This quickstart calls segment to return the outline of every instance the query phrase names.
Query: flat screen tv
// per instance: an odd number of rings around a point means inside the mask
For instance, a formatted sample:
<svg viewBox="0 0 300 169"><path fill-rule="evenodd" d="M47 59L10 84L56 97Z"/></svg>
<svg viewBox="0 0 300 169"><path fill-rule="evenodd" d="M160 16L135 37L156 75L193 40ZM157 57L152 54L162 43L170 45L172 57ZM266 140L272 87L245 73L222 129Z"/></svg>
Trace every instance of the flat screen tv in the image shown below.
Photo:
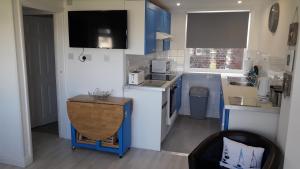
<svg viewBox="0 0 300 169"><path fill-rule="evenodd" d="M69 35L69 43L70 47L87 48L93 48L116 49L127 49L127 10L112 10L108 11L68 11Z"/></svg>

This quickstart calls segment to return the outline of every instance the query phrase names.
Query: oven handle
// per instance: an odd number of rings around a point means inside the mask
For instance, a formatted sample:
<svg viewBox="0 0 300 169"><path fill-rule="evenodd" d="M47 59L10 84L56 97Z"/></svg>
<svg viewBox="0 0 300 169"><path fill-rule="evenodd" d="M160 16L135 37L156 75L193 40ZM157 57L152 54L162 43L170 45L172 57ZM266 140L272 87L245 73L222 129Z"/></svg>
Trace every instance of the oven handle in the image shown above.
<svg viewBox="0 0 300 169"><path fill-rule="evenodd" d="M167 106L167 102L166 102L162 105L162 109L163 109Z"/></svg>
<svg viewBox="0 0 300 169"><path fill-rule="evenodd" d="M170 89L172 92L173 90L178 88L176 84L173 84Z"/></svg>

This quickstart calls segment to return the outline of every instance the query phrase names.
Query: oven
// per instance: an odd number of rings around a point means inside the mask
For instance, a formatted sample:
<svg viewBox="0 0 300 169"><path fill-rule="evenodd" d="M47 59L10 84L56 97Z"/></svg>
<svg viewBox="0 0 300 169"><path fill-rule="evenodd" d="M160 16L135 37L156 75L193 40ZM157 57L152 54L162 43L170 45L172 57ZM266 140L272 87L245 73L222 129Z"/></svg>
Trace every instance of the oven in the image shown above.
<svg viewBox="0 0 300 169"><path fill-rule="evenodd" d="M176 107L176 95L178 88L177 90L177 86L176 83L174 83L170 86L169 93L169 109L167 117L167 123L168 125L172 125L174 122L177 116Z"/></svg>

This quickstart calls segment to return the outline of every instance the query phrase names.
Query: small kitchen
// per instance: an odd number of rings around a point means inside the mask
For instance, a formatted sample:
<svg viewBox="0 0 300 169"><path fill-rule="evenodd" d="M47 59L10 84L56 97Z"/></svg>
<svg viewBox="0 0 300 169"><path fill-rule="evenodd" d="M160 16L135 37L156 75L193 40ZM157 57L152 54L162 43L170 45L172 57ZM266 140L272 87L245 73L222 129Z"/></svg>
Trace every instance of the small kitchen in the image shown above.
<svg viewBox="0 0 300 169"><path fill-rule="evenodd" d="M67 55L68 84L72 84L68 92L69 101L83 100L79 97L71 97L90 91L90 95L104 94L125 98L126 102L118 99L112 99L113 103L97 101L91 101L95 103L119 105L125 113L126 121L111 140L127 139L121 154L114 149L108 151L119 153L120 158L130 147L144 149L189 154L196 146L210 135L223 130L244 130L254 132L262 135L273 141L277 141L281 116L288 106L292 71L295 54L295 43L287 44L291 27L296 25L294 18L287 18L284 14L293 16L295 11L294 7L263 1L249 1L245 0L240 3L233 1L229 3L219 2L210 7L211 3L194 1L177 4L166 0L160 1L125 1L124 8L127 13L128 43L119 49L109 49L110 40L103 38L104 49L82 49L68 48ZM78 63L71 54L88 57ZM75 128L71 125L72 137L76 135ZM79 9L75 6L70 6L70 11ZM123 9L121 3L117 10ZM102 77L95 80L91 77ZM106 76L111 73L113 78ZM80 81L77 76L83 77ZM82 68L79 72L78 67Z"/></svg>
<svg viewBox="0 0 300 169"><path fill-rule="evenodd" d="M127 54L127 83L124 88L124 96L134 99L132 123L132 146L143 149L160 150L183 153L189 153L203 140L209 135L221 130L232 130L236 129L254 132L262 135L273 141L277 140L280 121L280 112L285 111L291 88L291 77L295 53L295 44L287 45L290 27L293 27L294 20L287 23L279 19L279 4L256 1L254 2L245 1L240 4L236 2L231 3L228 8L237 10L223 12L218 8L200 7L204 12L193 12L197 3L183 3L179 6L166 2L171 8L171 31L161 33L159 28L154 31L156 48L155 52L151 52L146 55L135 55ZM281 42L277 50L265 43L268 39L276 37L281 31L284 23L286 43ZM228 31L228 35L235 33L238 38L230 41L226 35L222 34L222 29L218 29L219 24L226 28L222 20L230 21L228 23L235 23L232 32ZM219 37L218 41L214 41L213 32ZM206 8L218 12L205 12ZM193 89L196 94L207 94L202 96L193 95ZM291 57L288 63L285 57ZM264 9L259 8L260 5L264 5ZM203 21L200 25L197 19ZM170 42L170 48L165 42ZM286 7L281 11L286 12Z"/></svg>
<svg viewBox="0 0 300 169"><path fill-rule="evenodd" d="M156 168L192 169L199 168L280 168L293 169L298 167L299 117L299 70L300 60L298 60L300 46L298 37L299 23L299 0L166 0L24 0L20 1L3 0L0 11L2 19L0 32L3 37L0 47L2 51L1 119L0 168L15 168L14 166L33 168Z"/></svg>

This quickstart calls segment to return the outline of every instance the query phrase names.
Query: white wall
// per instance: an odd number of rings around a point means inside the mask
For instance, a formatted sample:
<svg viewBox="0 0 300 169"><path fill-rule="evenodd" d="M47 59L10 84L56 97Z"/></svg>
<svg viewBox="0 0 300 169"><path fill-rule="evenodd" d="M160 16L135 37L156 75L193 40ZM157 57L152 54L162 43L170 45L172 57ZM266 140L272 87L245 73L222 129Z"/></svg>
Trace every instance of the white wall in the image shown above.
<svg viewBox="0 0 300 169"><path fill-rule="evenodd" d="M0 58L1 58L0 67L0 77L1 81L0 86L0 134L1 137L0 142L0 163L6 163L21 166L25 166L25 160L23 138L23 132L22 125L21 112L20 105L21 107L20 98L18 76L16 51L15 36L14 28L13 9L12 0L2 0L0 8L0 29L1 27L0 36L0 49L1 53Z"/></svg>
<svg viewBox="0 0 300 169"><path fill-rule="evenodd" d="M42 10L54 12L58 12L63 10L63 0L22 0L22 2L23 6L37 9Z"/></svg>
<svg viewBox="0 0 300 169"><path fill-rule="evenodd" d="M298 0L269 0L266 4L262 19L262 23L260 47L261 51L269 53L273 56L282 57L286 56L289 48L287 45L288 38L289 24L293 22L299 22L298 17L296 11L296 7L300 5ZM296 57L295 68L293 75L292 93L291 97L283 98L281 108L277 138L277 141L281 149L284 154L284 169L299 169L299 156L300 150L298 145L300 141L299 132L300 134L300 128L298 120L299 118L299 106L300 92L298 88L297 88L300 84L300 80L299 76L300 72L300 66L299 53L300 49L299 40L298 38L298 44ZM278 28L277 32L273 34L268 31L268 16L271 5L276 2L279 2L280 6L280 15Z"/></svg>
<svg viewBox="0 0 300 169"><path fill-rule="evenodd" d="M259 50L266 53L270 54L272 56L281 57L285 57L287 53L288 47L287 43L288 39L289 24L294 20L292 19L296 19L298 18L294 18L297 5L297 0L267 0L267 2L264 6L264 11L262 12L262 16L261 23L262 21L261 33L259 42ZM271 33L268 28L268 22L270 9L271 7L275 2L279 2L280 6L280 15L278 27L276 33Z"/></svg>
<svg viewBox="0 0 300 169"><path fill-rule="evenodd" d="M298 20L294 20L295 12L296 8L298 4L297 0L281 0L277 1L273 0L268 0L264 7L265 9L262 14L261 40L259 44L259 50L263 51L264 53L268 53L272 56L279 57L286 57L288 50L288 44L287 46L289 27L290 23ZM279 121L277 141L283 152L285 149L289 118L290 106L291 99L288 96L287 98L283 98L281 107L281 111ZM268 22L269 12L272 4L279 1L280 7L280 15L278 27L276 33L271 33L268 28Z"/></svg>
<svg viewBox="0 0 300 169"><path fill-rule="evenodd" d="M292 93L291 97L283 98L281 108L281 112L279 122L277 141L284 154L284 169L299 169L299 156L300 150L298 145L300 141L299 132L300 134L300 128L298 120L300 117L299 111L300 107L299 108L300 90L296 87L300 86L300 65L299 54L300 48L299 41L298 39L298 44L296 57L295 68L293 76ZM294 19L296 7L299 6L299 1L295 0L283 0L273 1L269 0L267 4L267 8L263 14L262 27L262 31L261 50L270 53L274 56L285 57L288 49L287 43L288 37L289 24L294 21L298 21L295 17ZM270 33L267 26L268 14L270 7L274 2L279 2L280 6L280 16L278 28L277 32L274 34Z"/></svg>
<svg viewBox="0 0 300 169"><path fill-rule="evenodd" d="M124 9L124 0L113 0L109 1L101 0L73 0L72 5L67 5L63 13L59 14L58 17L63 17L57 19L56 24L58 30L57 34L62 35L64 41L56 43L61 43L63 46L61 58L57 59L56 62L58 71L58 76L61 76L61 80L64 84L57 84L64 86L66 91L62 96L62 100L59 100L60 107L59 115L62 120L60 124L60 136L66 138L70 138L70 123L67 115L65 102L67 98L80 94L86 94L90 91L92 91L96 88L103 90L113 90L112 95L122 97L123 95L123 86L125 82L125 57L124 50L89 49L84 49L84 54L87 54L91 56L91 60L84 63L80 62L78 58L83 49L79 48L69 48L68 33L68 22L67 11L76 10L120 10Z"/></svg>
<svg viewBox="0 0 300 169"><path fill-rule="evenodd" d="M287 138L286 139L285 153L284 164L284 169L298 169L299 167L299 158L300 150L299 146L300 140L300 125L299 121L300 117L300 112L299 114L300 107L299 103L300 97L300 89L298 88L300 85L300 56L298 51L296 62L295 66L296 65L293 78L294 78L293 86L298 86L293 88L293 90L291 100L291 105L289 114L289 118L287 120L287 126L284 126L285 128L288 127L288 131L285 130ZM300 44L298 39L298 46L297 50L300 51Z"/></svg>

